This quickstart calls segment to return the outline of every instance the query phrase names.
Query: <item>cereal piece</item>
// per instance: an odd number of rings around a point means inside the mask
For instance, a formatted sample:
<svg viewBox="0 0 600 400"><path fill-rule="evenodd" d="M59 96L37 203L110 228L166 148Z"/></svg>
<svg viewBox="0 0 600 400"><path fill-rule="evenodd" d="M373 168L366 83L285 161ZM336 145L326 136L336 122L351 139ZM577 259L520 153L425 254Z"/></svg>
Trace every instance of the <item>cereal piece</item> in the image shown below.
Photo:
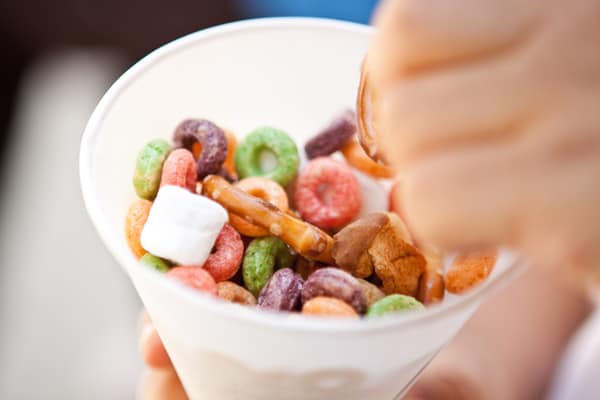
<svg viewBox="0 0 600 400"><path fill-rule="evenodd" d="M203 196L191 193L186 189L176 186L163 186L156 197L141 235L141 245L149 252L155 255L183 265L203 265L210 254L215 241L227 219L227 212L217 203Z"/></svg>
<svg viewBox="0 0 600 400"><path fill-rule="evenodd" d="M357 169L362 171L369 175L379 178L391 178L395 175L395 171L391 168L373 161L365 152L358 142L350 139L341 150L344 157L348 163Z"/></svg>
<svg viewBox="0 0 600 400"><path fill-rule="evenodd" d="M433 248L429 247L425 249L421 248L421 250L426 260L426 270L420 279L418 292L416 298L426 306L433 305L439 303L443 300L445 293L445 287L444 278L442 274L443 264L443 253Z"/></svg>
<svg viewBox="0 0 600 400"><path fill-rule="evenodd" d="M353 222L345 227L334 235L334 245L332 249L332 256L335 260L337 265L348 272L357 277L362 278L370 276L373 271L373 262L368 252L368 250L378 234L388 222L388 216L382 212L368 214L368 215Z"/></svg>
<svg viewBox="0 0 600 400"><path fill-rule="evenodd" d="M223 130L210 121L203 119L188 119L181 122L177 127L173 135L173 140L177 148L185 148L191 151L193 150L194 143L200 143L201 147L200 154L196 162L197 179L200 180L209 174L213 174L218 173L226 158L227 152L227 141Z"/></svg>
<svg viewBox="0 0 600 400"><path fill-rule="evenodd" d="M357 279L363 290L366 300L367 304L367 308L371 306L371 305L386 296L385 294L374 284L363 279Z"/></svg>
<svg viewBox="0 0 600 400"><path fill-rule="evenodd" d="M336 298L323 296L319 296L311 299L304 304L302 308L302 314L309 315L339 317L351 317L358 318L359 316L353 308L342 300Z"/></svg>
<svg viewBox="0 0 600 400"><path fill-rule="evenodd" d="M283 211L287 211L289 206L286 191L277 183L268 179L260 177L248 177L236 182L234 186L253 196L260 198L271 203ZM255 237L267 236L270 234L268 230L262 227L253 224L249 222L243 217L237 216L236 214L230 213L229 217L231 225L237 229L242 234L246 236Z"/></svg>
<svg viewBox="0 0 600 400"><path fill-rule="evenodd" d="M203 185L203 193L222 205L230 212L244 216L257 225L267 228L272 235L278 237L289 245L297 252L306 258L327 263L333 262L330 254L333 240L330 236L316 227L290 215L271 204L259 198L250 195L228 183L225 179L214 175L211 175L205 178Z"/></svg>
<svg viewBox="0 0 600 400"><path fill-rule="evenodd" d="M446 288L450 293L457 294L462 294L478 285L489 276L495 265L497 258L497 250L493 250L474 252L465 254L461 254L456 257L446 274L445 281Z"/></svg>
<svg viewBox="0 0 600 400"><path fill-rule="evenodd" d="M225 281L233 277L239 269L243 255L244 249L244 245L239 233L229 224L225 224L222 229L217 238L214 245L215 251L209 255L203 266L204 269L210 273L216 282L220 282Z"/></svg>
<svg viewBox="0 0 600 400"><path fill-rule="evenodd" d="M217 293L218 297L226 301L244 305L253 306L257 304L256 298L247 290L241 286L233 282L228 281L218 282L216 286L217 288Z"/></svg>
<svg viewBox="0 0 600 400"><path fill-rule="evenodd" d="M393 294L385 297L374 303L369 309L366 315L368 317L379 317L388 314L423 310L425 307L413 297L397 294Z"/></svg>
<svg viewBox="0 0 600 400"><path fill-rule="evenodd" d="M426 306L428 306L440 303L444 299L445 290L444 277L440 272L427 269L420 278L419 289L417 295L417 299Z"/></svg>
<svg viewBox="0 0 600 400"><path fill-rule="evenodd" d="M344 145L352 136L356 131L356 115L352 110L348 110L331 122L329 126L305 143L304 149L308 159L313 159L319 157L327 156L341 149Z"/></svg>
<svg viewBox="0 0 600 400"><path fill-rule="evenodd" d="M146 222L152 205L152 202L142 199L138 199L132 203L127 212L125 223L125 234L128 245L130 249L137 258L142 257L147 251L141 246L140 239L141 233Z"/></svg>
<svg viewBox="0 0 600 400"><path fill-rule="evenodd" d="M291 311L297 308L300 302L300 297L303 285L303 279L290 268L284 268L275 272L263 288L258 299L258 308L280 311Z"/></svg>
<svg viewBox="0 0 600 400"><path fill-rule="evenodd" d="M171 185L179 186L185 188L195 193L196 188L196 168L195 161L191 152L185 149L176 149L170 153L163 165L161 181L160 182L160 186Z"/></svg>
<svg viewBox="0 0 600 400"><path fill-rule="evenodd" d="M320 296L324 296L337 298L351 305L357 312L361 314L365 312L367 308L366 299L361 285L356 279L346 272L340 269L331 267L327 267L315 271L305 282L302 292L302 302L303 304L315 297Z"/></svg>
<svg viewBox="0 0 600 400"><path fill-rule="evenodd" d="M194 266L176 266L167 272L167 275L175 279L185 285L208 294L216 296L217 294L217 284L209 273L202 268Z"/></svg>
<svg viewBox="0 0 600 400"><path fill-rule="evenodd" d="M424 257L412 244L410 236L403 222L396 214L385 212L379 212L370 214L348 225L335 235L332 255L338 266L358 277L366 278L374 271L383 283L383 291L387 294L398 293L413 296L417 294L419 279L424 271L426 262Z"/></svg>
<svg viewBox="0 0 600 400"><path fill-rule="evenodd" d="M260 292L271 277L275 269L288 268L293 265L294 259L285 243L275 237L263 237L252 240L247 248L243 259L242 268L244 283L246 287L253 295L258 296Z"/></svg>
<svg viewBox="0 0 600 400"><path fill-rule="evenodd" d="M294 201L299 212L305 220L323 229L334 229L339 228L348 223L357 215L361 208L362 200L359 183L349 167L330 158L323 157L314 159L307 164L299 175L295 186Z"/></svg>
<svg viewBox="0 0 600 400"><path fill-rule="evenodd" d="M298 151L295 142L283 131L269 127L261 127L248 134L238 146L234 158L235 166L240 178L245 178L251 176L261 176L275 181L284 187L293 181L298 171L299 159ZM272 153L276 160L276 164L274 168L265 171L261 165L260 159L261 154L266 151Z"/></svg>
<svg viewBox="0 0 600 400"><path fill-rule="evenodd" d="M228 130L224 130L225 135L227 142L227 153L226 158L223 164L223 168L225 169L231 179L235 182L238 178L237 173L235 169L235 165L234 160L237 144L237 140L235 136L232 132Z"/></svg>
<svg viewBox="0 0 600 400"><path fill-rule="evenodd" d="M143 264L156 270L160 272L166 272L171 269L171 265L167 261L153 255L148 252L141 257L139 261Z"/></svg>
<svg viewBox="0 0 600 400"><path fill-rule="evenodd" d="M162 139L155 139L146 144L140 152L136 161L136 165L133 180L134 189L139 197L148 200L153 200L158 192L162 171L163 165L167 157L171 150L170 144L166 141Z"/></svg>

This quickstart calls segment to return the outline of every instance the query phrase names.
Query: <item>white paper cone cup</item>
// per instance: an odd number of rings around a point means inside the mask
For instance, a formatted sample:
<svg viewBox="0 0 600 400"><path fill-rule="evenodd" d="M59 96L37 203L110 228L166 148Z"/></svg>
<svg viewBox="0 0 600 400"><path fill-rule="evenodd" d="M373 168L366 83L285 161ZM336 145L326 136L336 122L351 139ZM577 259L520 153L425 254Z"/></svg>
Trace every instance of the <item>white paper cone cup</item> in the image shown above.
<svg viewBox="0 0 600 400"><path fill-rule="evenodd" d="M240 138L258 126L269 125L283 129L296 139L301 153L304 142L341 111L354 105L360 68L372 31L366 26L328 20L279 18L245 21L216 27L187 36L156 50L125 73L108 91L91 117L82 141L80 164L82 191L91 218L106 245L131 278L171 357L191 400L392 399L401 394L445 343L451 339L476 308L483 294L516 274L514 253L502 252L492 278L468 295L461 297L448 296L443 305L422 312L371 320L331 320L262 312L210 298L186 288L139 264L127 247L123 230L127 208L135 198L131 178L138 151L147 141L159 137L170 138L175 126L186 117L206 118L234 132Z"/></svg>

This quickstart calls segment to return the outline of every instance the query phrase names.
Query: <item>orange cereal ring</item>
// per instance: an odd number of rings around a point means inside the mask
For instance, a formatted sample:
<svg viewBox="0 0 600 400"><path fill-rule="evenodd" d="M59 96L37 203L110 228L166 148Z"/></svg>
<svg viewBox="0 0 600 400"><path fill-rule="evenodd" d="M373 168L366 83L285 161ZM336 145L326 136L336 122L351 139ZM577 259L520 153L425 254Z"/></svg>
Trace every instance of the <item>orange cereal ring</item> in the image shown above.
<svg viewBox="0 0 600 400"><path fill-rule="evenodd" d="M225 281L217 283L217 289L218 297L226 301L251 306L255 306L257 302L256 298L247 290L243 287L233 282L229 281Z"/></svg>
<svg viewBox="0 0 600 400"><path fill-rule="evenodd" d="M237 179L237 174L235 168L234 160L235 152L237 145L237 140L235 136L232 132L228 130L224 130L227 143L227 153L226 158L223 165L224 167L232 178Z"/></svg>
<svg viewBox="0 0 600 400"><path fill-rule="evenodd" d="M372 176L380 178L392 178L395 174L394 170L387 166L378 163L374 161L368 156L360 145L360 144L353 140L349 140L341 150L348 164Z"/></svg>
<svg viewBox="0 0 600 400"><path fill-rule="evenodd" d="M260 198L269 202L284 212L288 211L289 206L286 192L279 184L269 179L260 177L248 177L236 182L234 186L253 196ZM235 229L243 235L251 237L260 237L269 235L268 230L259 226L252 224L242 217L232 213L229 214L230 223Z"/></svg>
<svg viewBox="0 0 600 400"><path fill-rule="evenodd" d="M458 255L454 260L445 277L445 285L448 292L456 294L462 294L476 286L486 279L492 271L496 263L497 257L497 250L481 251Z"/></svg>
<svg viewBox="0 0 600 400"><path fill-rule="evenodd" d="M139 258L143 256L147 251L142 246L140 242L140 236L149 214L152 203L150 200L139 199L132 203L127 212L125 223L125 233L127 242L129 247L136 257Z"/></svg>
<svg viewBox="0 0 600 400"><path fill-rule="evenodd" d="M186 149L180 148L171 152L167 158L164 164L161 177L160 186L171 185L178 186L186 188L192 192L196 192L196 163L191 152Z"/></svg>
<svg viewBox="0 0 600 400"><path fill-rule="evenodd" d="M343 301L332 297L319 296L311 299L305 303L302 308L302 314L322 316L343 317L349 317L358 318L358 315L352 306L349 305Z"/></svg>

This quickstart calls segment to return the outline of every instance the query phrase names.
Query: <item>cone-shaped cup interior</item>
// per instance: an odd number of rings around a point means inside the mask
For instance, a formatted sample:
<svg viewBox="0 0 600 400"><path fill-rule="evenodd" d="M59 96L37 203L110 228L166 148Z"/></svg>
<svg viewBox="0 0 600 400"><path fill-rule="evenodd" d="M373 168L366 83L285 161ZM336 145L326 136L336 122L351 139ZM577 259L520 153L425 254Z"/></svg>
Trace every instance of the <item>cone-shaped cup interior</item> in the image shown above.
<svg viewBox="0 0 600 400"><path fill-rule="evenodd" d="M215 399L392 399L405 389L422 368L457 331L476 308L483 293L514 275L515 255L503 251L490 280L467 296L448 298L442 305L423 312L368 321L331 320L261 312L211 299L173 283L160 274L141 266L128 249L123 232L124 217L128 206L136 197L130 180L138 151L149 140L159 137L169 139L176 124L184 118L195 117L207 118L236 133L239 138L258 126L269 125L281 128L295 138L300 149L304 142L341 111L354 105L361 63L369 43L371 29L365 26L328 20L283 18L245 21L208 29L177 40L153 52L125 73L108 91L91 117L82 142L80 165L82 190L89 213L105 244L132 279L159 332L192 400Z"/></svg>

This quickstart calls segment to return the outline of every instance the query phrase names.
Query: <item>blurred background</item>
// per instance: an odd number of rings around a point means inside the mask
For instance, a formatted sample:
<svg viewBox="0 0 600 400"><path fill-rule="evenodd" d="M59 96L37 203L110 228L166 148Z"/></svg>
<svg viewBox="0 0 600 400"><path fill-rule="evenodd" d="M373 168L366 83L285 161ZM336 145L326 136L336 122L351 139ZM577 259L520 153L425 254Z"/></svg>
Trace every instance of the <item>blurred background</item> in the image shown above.
<svg viewBox="0 0 600 400"><path fill-rule="evenodd" d="M13 1L0 0L0 49L2 56L0 86L0 260L0 400L57 399L133 399L142 368L137 345L137 321L141 305L126 276L103 247L84 210L79 188L78 165L79 142L89 115L108 86L136 60L163 43L208 26L244 18L272 16L318 16L368 23L376 0L176 0L172 1L146 0L58 0L48 3L29 0ZM554 399L567 399L580 384L573 380L571 368L563 366L559 371L560 382L554 392ZM590 329L579 336L566 358L566 365L577 365L577 355L591 333Z"/></svg>
<svg viewBox="0 0 600 400"><path fill-rule="evenodd" d="M104 248L94 230L84 209L79 187L78 156L80 139L91 112L109 85L135 61L157 47L178 37L212 25L244 18L287 15L328 17L368 23L376 0L221 0L217 1L187 0L162 1L158 0L58 0L51 2L0 0L0 150L0 260L0 400L134 399L137 383L142 370L137 343L137 323L141 305L128 279Z"/></svg>

